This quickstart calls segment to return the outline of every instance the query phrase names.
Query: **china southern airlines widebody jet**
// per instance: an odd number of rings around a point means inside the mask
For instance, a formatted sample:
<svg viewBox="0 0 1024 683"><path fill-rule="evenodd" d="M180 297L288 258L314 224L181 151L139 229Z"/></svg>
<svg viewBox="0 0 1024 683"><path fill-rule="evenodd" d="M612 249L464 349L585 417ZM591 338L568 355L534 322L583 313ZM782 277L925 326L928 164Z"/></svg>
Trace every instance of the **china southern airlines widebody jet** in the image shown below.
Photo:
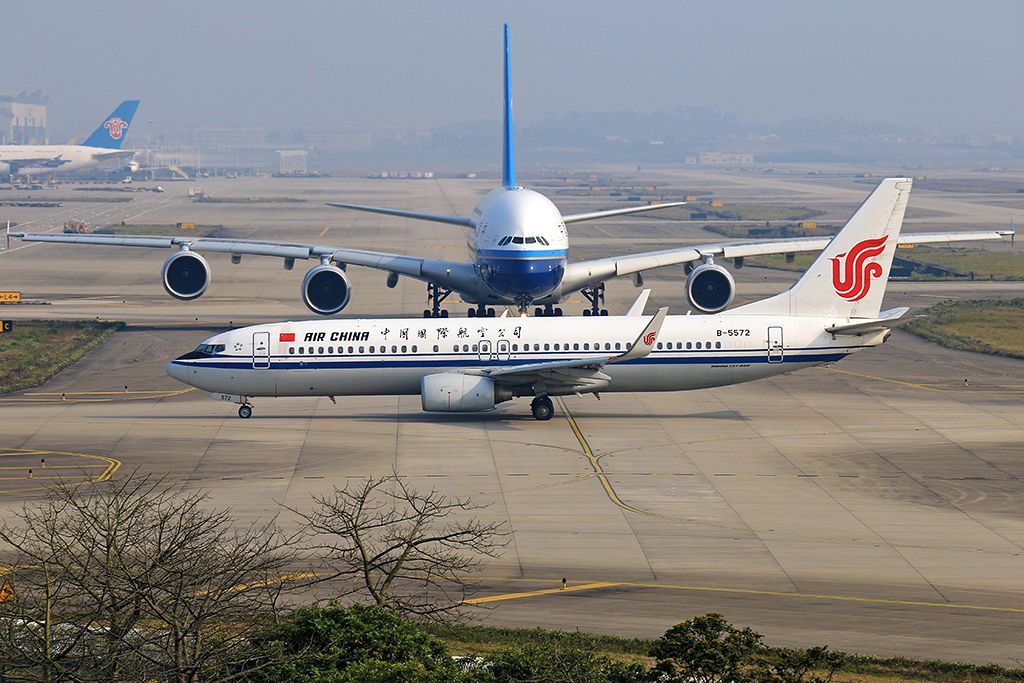
<svg viewBox="0 0 1024 683"><path fill-rule="evenodd" d="M494 316L492 305L516 305L521 313L536 304L535 315L561 315L557 304L577 290L591 302L584 315L608 315L603 306L605 281L627 275L640 287L646 270L681 264L686 266L685 292L692 307L707 314L722 311L732 302L736 287L730 272L714 259L730 260L738 267L747 256L821 250L829 241L829 237L708 244L569 262L566 224L675 206L684 202L639 206L563 216L546 196L518 185L514 161L508 30L505 26L504 85L503 185L486 195L469 216L440 215L395 209L336 203L332 206L453 224L467 229L471 261L451 261L317 244L176 236L10 234L23 240L178 249L163 264L161 277L165 290L176 299L191 300L203 295L211 280L211 269L201 253L230 253L235 261L245 254L283 257L285 269L292 269L296 260L319 260L302 279L300 291L303 302L315 313L327 316L341 312L350 301L352 290L344 269L349 265L375 268L386 272L388 287L396 286L401 275L426 282L429 306L423 317L448 317L441 303L453 292L472 305L470 316ZM901 242L915 244L997 239L1012 232L990 231L908 234Z"/></svg>
<svg viewBox="0 0 1024 683"><path fill-rule="evenodd" d="M552 396L591 393L689 390L746 382L838 360L852 353L881 344L908 309L880 310L912 183L910 178L889 178L880 185L789 291L715 315L667 316L663 307L652 318L642 315L646 290L626 316L586 318L508 317L468 320L405 319L323 320L255 325L216 335L167 365L168 374L184 383L213 393L214 398L240 403L239 416L252 416L251 397L378 395L421 395L423 410L438 412L488 411L515 397L530 396L533 416L544 421L553 415Z"/></svg>
<svg viewBox="0 0 1024 683"><path fill-rule="evenodd" d="M50 174L79 170L114 160L129 159L135 155L134 151L121 149L139 104L139 100L128 100L121 103L81 145L0 145L0 176Z"/></svg>

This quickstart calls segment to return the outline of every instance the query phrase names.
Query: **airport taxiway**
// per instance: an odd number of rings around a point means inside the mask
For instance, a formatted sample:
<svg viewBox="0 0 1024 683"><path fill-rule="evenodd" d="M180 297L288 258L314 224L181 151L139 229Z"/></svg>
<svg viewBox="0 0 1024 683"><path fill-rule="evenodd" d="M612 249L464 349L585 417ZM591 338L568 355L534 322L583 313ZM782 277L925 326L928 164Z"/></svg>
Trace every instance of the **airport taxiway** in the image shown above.
<svg viewBox="0 0 1024 683"><path fill-rule="evenodd" d="M50 476L102 478L138 469L210 491L216 504L230 505L240 522L279 513L282 504L301 508L311 495L354 478L397 472L417 485L487 504L481 515L506 521L514 533L505 554L485 568L484 621L653 636L695 614L714 611L764 632L773 644L818 645L876 654L1008 663L1023 656L1024 591L1024 362L945 350L898 331L888 344L837 364L750 384L689 393L620 394L564 399L552 422L535 422L521 399L487 415L443 416L420 413L418 397L261 400L250 420L165 376L163 364L220 328L262 320L307 317L296 295L302 267L288 273L274 260L247 259L238 267L214 256L212 292L192 305L170 300L159 290L158 269L164 253L43 245L0 256L0 289L20 289L51 305L2 309L4 317L99 317L129 320L130 326L42 388L0 398L0 512L35 496ZM253 237L282 237L455 257L464 249L459 228L339 212L318 205L341 194L360 203L389 203L451 213L465 210L487 185L475 181L242 180L214 185L223 196L294 196L308 201L295 204L192 204L180 188L113 206L89 206L113 221L142 210L150 222L216 222ZM417 315L423 306L422 285L406 280L388 291L381 273L353 268L353 314ZM889 304L922 306L945 296L1018 296L1024 287L1011 283L890 284ZM619 237L573 230L577 252L600 251L617 242L649 237L652 223L633 220L604 225ZM745 298L783 289L789 274L746 268L737 277ZM655 302L681 307L681 276L671 271L648 278ZM610 307L624 309L635 291L626 281L610 285ZM858 202L844 185L828 199L847 213ZM20 209L46 229L58 228L63 216ZM984 197L937 198L968 209ZM791 181L825 196L826 182ZM714 239L687 225L679 239ZM558 591L563 576L572 590Z"/></svg>

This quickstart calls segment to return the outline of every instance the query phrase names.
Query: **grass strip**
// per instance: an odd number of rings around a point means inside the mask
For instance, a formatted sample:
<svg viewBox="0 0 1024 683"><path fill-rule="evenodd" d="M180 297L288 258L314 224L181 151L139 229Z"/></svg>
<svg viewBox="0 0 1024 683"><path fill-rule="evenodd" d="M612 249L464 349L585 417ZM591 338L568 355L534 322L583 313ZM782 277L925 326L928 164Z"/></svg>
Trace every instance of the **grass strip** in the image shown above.
<svg viewBox="0 0 1024 683"><path fill-rule="evenodd" d="M64 369L72 365L125 325L121 322L73 321L14 321L13 331L0 334L0 394L36 387L43 384Z"/></svg>

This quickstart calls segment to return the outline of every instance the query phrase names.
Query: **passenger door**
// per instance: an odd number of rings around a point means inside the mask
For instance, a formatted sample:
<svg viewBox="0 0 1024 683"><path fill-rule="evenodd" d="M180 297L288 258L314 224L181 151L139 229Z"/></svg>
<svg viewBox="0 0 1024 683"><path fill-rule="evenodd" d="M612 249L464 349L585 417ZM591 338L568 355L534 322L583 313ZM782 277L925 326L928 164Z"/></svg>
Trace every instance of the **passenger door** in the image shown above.
<svg viewBox="0 0 1024 683"><path fill-rule="evenodd" d="M768 328L768 363L782 363L784 359L783 327L779 326L772 326Z"/></svg>
<svg viewBox="0 0 1024 683"><path fill-rule="evenodd" d="M270 367L270 332L257 332L253 334L253 369L266 369Z"/></svg>
<svg viewBox="0 0 1024 683"><path fill-rule="evenodd" d="M497 360L502 361L510 361L511 346L509 341L505 339L499 339L496 343L496 352Z"/></svg>
<svg viewBox="0 0 1024 683"><path fill-rule="evenodd" d="M493 346L489 340L481 339L478 343L478 360L485 362L490 362L492 354L491 352Z"/></svg>

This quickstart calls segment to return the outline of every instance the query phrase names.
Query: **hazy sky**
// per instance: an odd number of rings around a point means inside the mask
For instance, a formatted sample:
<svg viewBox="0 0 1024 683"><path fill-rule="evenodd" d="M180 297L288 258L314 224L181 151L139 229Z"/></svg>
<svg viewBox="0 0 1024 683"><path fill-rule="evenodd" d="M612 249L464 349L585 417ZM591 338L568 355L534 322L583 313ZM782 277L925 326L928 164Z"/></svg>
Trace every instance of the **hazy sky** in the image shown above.
<svg viewBox="0 0 1024 683"><path fill-rule="evenodd" d="M3 11L4 57L0 62L0 92L40 88L50 93L51 131L69 129L72 122L98 122L121 98L142 98L140 117L168 126L208 123L289 129L337 123L438 123L499 117L501 23L511 22L516 115L524 119L572 111L651 111L685 105L706 105L749 121L772 121L796 117L842 117L858 120L884 120L945 132L993 131L1024 132L1024 84L1022 80L1024 5L1020 0L944 2L922 0L626 2L587 1L329 2L272 1L62 2L6 2Z"/></svg>

